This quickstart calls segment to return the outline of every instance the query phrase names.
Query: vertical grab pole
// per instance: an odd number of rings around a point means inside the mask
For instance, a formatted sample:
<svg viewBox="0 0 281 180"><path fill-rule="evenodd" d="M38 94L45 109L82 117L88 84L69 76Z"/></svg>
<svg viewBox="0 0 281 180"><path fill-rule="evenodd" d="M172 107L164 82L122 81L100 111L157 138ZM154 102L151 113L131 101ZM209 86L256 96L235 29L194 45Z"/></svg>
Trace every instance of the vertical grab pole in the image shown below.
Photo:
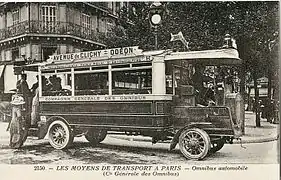
<svg viewBox="0 0 281 180"><path fill-rule="evenodd" d="M109 92L108 91L109 95L112 95L112 66L110 65L108 65L108 78L109 88L108 90Z"/></svg>
<svg viewBox="0 0 281 180"><path fill-rule="evenodd" d="M39 93L39 97L42 97L42 89L43 91L42 86L42 77L41 68L42 67L38 66L38 83Z"/></svg>
<svg viewBox="0 0 281 180"><path fill-rule="evenodd" d="M165 95L166 93L166 84L165 71L165 67L164 56L158 55L159 56L155 56L153 61L152 64L152 94L161 95Z"/></svg>
<svg viewBox="0 0 281 180"><path fill-rule="evenodd" d="M71 92L71 96L74 96L75 94L75 85L74 78L75 80L74 75L74 68L71 68L71 87L72 85L71 89L72 91Z"/></svg>

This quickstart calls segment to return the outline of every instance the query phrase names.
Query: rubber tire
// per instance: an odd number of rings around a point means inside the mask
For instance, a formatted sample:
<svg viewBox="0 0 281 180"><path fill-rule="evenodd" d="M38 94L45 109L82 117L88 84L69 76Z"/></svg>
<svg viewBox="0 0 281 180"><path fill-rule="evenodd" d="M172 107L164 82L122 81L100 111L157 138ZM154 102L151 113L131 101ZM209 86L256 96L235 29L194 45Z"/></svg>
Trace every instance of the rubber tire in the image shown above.
<svg viewBox="0 0 281 180"><path fill-rule="evenodd" d="M182 154L188 159L197 160L201 160L207 156L209 151L211 147L211 143L209 135L203 130L201 129L196 128L192 128L190 129L186 129L182 131L179 137L179 147ZM198 134L203 139L204 145L204 149L201 153L197 155L193 155L187 151L187 150L184 145L184 138L189 132L194 132Z"/></svg>
<svg viewBox="0 0 281 180"><path fill-rule="evenodd" d="M211 146L210 153L214 153L222 149L225 143L225 141L224 140L221 140L211 143Z"/></svg>
<svg viewBox="0 0 281 180"><path fill-rule="evenodd" d="M48 137L50 145L56 149L65 149L67 148L73 143L74 137L71 130L67 124L61 120L54 120L50 125L48 129ZM53 139L52 136L53 131L56 126L60 127L64 130L65 134L65 142L63 142L63 144L56 143Z"/></svg>
<svg viewBox="0 0 281 180"><path fill-rule="evenodd" d="M104 130L92 129L93 130L88 130L86 134L85 133L85 137L87 140L88 141L93 145L95 145L101 142L106 138L107 132L108 131Z"/></svg>

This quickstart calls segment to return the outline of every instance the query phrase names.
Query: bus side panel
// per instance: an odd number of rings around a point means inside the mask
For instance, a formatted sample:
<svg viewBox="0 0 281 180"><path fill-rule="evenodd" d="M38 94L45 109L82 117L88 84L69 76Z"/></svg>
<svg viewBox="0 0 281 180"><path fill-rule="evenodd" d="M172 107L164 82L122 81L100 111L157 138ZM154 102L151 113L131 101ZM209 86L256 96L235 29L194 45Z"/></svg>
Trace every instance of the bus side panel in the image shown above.
<svg viewBox="0 0 281 180"><path fill-rule="evenodd" d="M49 117L54 116L60 116L67 120L68 123L73 126L100 127L110 129L120 130L125 129L158 129L164 129L171 126L172 124L170 116L170 101L144 101L138 102L134 102L51 102L41 102L40 104L41 116L45 116Z"/></svg>

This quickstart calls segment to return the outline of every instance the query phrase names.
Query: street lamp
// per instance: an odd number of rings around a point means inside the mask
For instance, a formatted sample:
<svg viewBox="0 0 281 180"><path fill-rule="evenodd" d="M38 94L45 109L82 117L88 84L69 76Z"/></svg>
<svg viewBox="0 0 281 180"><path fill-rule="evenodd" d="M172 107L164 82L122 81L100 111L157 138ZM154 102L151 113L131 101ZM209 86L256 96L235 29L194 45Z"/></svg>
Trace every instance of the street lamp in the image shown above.
<svg viewBox="0 0 281 180"><path fill-rule="evenodd" d="M161 20L162 20L160 15L158 14L154 14L151 18L151 22L156 25L160 24Z"/></svg>
<svg viewBox="0 0 281 180"><path fill-rule="evenodd" d="M151 27L154 29L155 41L155 48L157 51L158 47L158 26L162 23L162 19L164 11L164 9L163 5L159 2L155 2L151 4L149 11L149 19Z"/></svg>

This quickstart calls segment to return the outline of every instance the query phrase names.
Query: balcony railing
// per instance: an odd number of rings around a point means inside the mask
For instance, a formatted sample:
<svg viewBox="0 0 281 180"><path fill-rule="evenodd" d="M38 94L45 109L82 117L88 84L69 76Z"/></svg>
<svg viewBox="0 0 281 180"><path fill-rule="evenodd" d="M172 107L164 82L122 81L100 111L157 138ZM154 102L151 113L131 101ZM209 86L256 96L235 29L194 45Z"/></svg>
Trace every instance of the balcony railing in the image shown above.
<svg viewBox="0 0 281 180"><path fill-rule="evenodd" d="M0 40L3 40L9 38L18 36L24 34L48 34L67 35L71 35L90 40L97 42L104 43L102 37L104 36L103 34L89 28L83 27L83 26L68 22L58 22L60 21L54 22L32 21L24 21L15 25L8 27L4 29L0 29Z"/></svg>

